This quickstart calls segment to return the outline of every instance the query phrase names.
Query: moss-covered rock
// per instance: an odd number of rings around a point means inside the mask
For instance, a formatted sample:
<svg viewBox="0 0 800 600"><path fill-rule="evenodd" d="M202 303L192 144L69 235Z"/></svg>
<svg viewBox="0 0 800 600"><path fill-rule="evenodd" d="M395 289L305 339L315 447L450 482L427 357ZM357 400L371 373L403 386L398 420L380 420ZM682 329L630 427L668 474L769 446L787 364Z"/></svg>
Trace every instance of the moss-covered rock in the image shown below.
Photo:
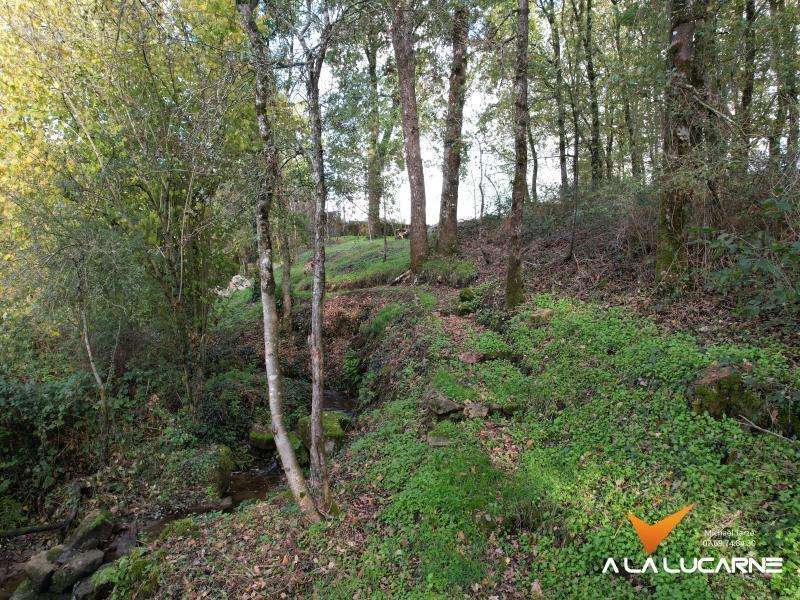
<svg viewBox="0 0 800 600"><path fill-rule="evenodd" d="M255 422L251 427L249 433L249 440L252 447L262 450L274 450L275 446L274 439L274 434L271 429L271 427L259 422Z"/></svg>
<svg viewBox="0 0 800 600"><path fill-rule="evenodd" d="M47 558L47 552L44 551L32 556L23 566L23 570L29 580L30 588L35 592L44 592L49 586L53 575L56 569L56 565Z"/></svg>
<svg viewBox="0 0 800 600"><path fill-rule="evenodd" d="M11 600L36 600L39 596L35 590L31 581L29 578L24 578L19 584L11 597Z"/></svg>
<svg viewBox="0 0 800 600"><path fill-rule="evenodd" d="M69 589L80 579L94 572L101 564L105 553L101 550L96 549L80 553L73 556L53 574L50 590L56 593L61 593L65 592Z"/></svg>
<svg viewBox="0 0 800 600"><path fill-rule="evenodd" d="M724 366L714 363L701 372L693 387L693 397L692 406L694 411L699 413L706 412L714 418L720 418L724 415L730 417L737 418L741 415L755 422L759 420L763 402L747 387L740 372L732 366Z"/></svg>
<svg viewBox="0 0 800 600"><path fill-rule="evenodd" d="M71 548L80 551L95 549L105 543L111 536L113 529L113 522L109 513L104 509L96 509L89 512L84 518L76 530L67 541L66 545Z"/></svg>
<svg viewBox="0 0 800 600"><path fill-rule="evenodd" d="M344 437L344 431L343 424L350 418L340 411L330 410L324 410L322 416L322 421L323 433L325 440L325 447L326 453L333 452ZM297 434L305 447L310 449L311 443L311 417L307 415L298 419L297 428Z"/></svg>
<svg viewBox="0 0 800 600"><path fill-rule="evenodd" d="M218 444L212 448L213 462L213 471L211 474L213 478L213 482L216 492L219 497L223 497L229 488L231 480L231 474L235 467L235 462L230 448L222 444Z"/></svg>

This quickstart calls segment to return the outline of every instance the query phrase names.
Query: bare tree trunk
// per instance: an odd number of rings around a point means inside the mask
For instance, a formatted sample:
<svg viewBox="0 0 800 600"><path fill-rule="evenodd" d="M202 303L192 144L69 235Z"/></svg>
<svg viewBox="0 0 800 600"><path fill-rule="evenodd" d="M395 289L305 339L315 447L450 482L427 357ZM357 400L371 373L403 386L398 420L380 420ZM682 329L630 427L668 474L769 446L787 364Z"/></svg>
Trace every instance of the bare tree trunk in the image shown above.
<svg viewBox="0 0 800 600"><path fill-rule="evenodd" d="M311 482L315 495L318 510L325 515L330 511L331 499L325 452L324 433L322 423L323 401L324 364L322 335L325 286L325 228L327 189L325 183L321 111L319 101L319 80L327 49L328 31L322 35L323 41L313 54L307 55L308 63L307 86L311 131L311 170L315 188L314 233L314 267L311 309L311 330L308 342L311 361L312 393L311 418L311 446L310 450Z"/></svg>
<svg viewBox="0 0 800 600"><path fill-rule="evenodd" d="M606 144L604 156L605 157L606 175L606 179L610 180L613 179L613 155L612 157L614 138L614 124L615 110L606 103L605 111L606 115L606 122L605 126L606 130Z"/></svg>
<svg viewBox="0 0 800 600"><path fill-rule="evenodd" d="M375 32L370 29L364 48L364 53L367 60L369 83L369 133L367 149L367 168L366 187L368 203L367 233L369 238L373 239L378 233L380 210L381 191L380 187L381 167L379 157L380 116L379 109L377 58L378 45Z"/></svg>
<svg viewBox="0 0 800 600"><path fill-rule="evenodd" d="M681 180L680 173L695 172L700 166L701 158L696 156L703 128L701 111L695 99L693 90L702 90L702 75L697 67L696 32L702 24L706 2L694 3L689 0L672 0L670 7L670 43L667 53L667 85L665 95L664 147L664 190L661 197L657 235L656 275L659 281L671 283L685 271L687 258L684 237L689 210L693 203L695 186Z"/></svg>
<svg viewBox="0 0 800 600"><path fill-rule="evenodd" d="M550 36L553 53L553 60L555 71L554 98L556 105L556 112L559 148L560 188L560 194L563 201L569 185L567 167L566 144L566 122L563 95L563 75L561 53L560 31L556 23L555 16L554 0L542 0L540 7L544 13L550 28Z"/></svg>
<svg viewBox="0 0 800 600"><path fill-rule="evenodd" d="M102 437L102 462L105 463L108 457L109 439L110 433L110 412L107 399L107 392L106 385L99 373L95 361L89 338L89 334L85 309L81 306L80 313L82 332L82 336L92 374L98 389L100 404L102 429L101 433Z"/></svg>
<svg viewBox="0 0 800 600"><path fill-rule="evenodd" d="M630 156L631 166L631 172L635 180L641 180L644 172L642 153L639 147L636 132L636 128L631 107L630 96L631 91L626 79L622 86L623 112L627 135L628 148ZM614 22L615 32L615 47L619 64L625 64L625 54L622 47L621 32L621 18L618 7L618 0L612 0L615 20Z"/></svg>
<svg viewBox="0 0 800 600"><path fill-rule="evenodd" d="M304 516L312 522L319 522L321 518L311 496L304 476L300 468L283 420L281 375L277 355L277 343L278 321L275 300L275 286L270 228L269 222L271 206L276 191L274 175L278 169L277 151L268 111L275 99L274 79L265 42L255 20L254 12L258 0L237 3L237 8L250 43L255 72L255 109L259 132L264 148L264 182L258 198L255 215L257 231L265 348L265 366L268 384L270 413L277 451L291 491Z"/></svg>
<svg viewBox="0 0 800 600"><path fill-rule="evenodd" d="M572 7L578 27L580 27L584 11L586 13L582 23L584 27L581 38L586 60L586 71L589 90L589 99L591 122L590 137L591 182L593 188L597 186L603 178L602 149L600 137L600 123L597 87L597 76L594 65L593 22L593 11L592 0L585 0L585 5L581 0L581 8L576 7L575 0L572 0Z"/></svg>
<svg viewBox="0 0 800 600"><path fill-rule="evenodd" d="M281 320L284 331L291 332L292 306L291 272L292 264L292 251L289 233L288 222L289 211L288 202L282 183L282 174L279 168L275 175L276 196L283 221L278 231L280 245L282 309Z"/></svg>
<svg viewBox="0 0 800 600"><path fill-rule="evenodd" d="M462 129L466 87L467 48L470 19L468 7L464 4L459 4L454 11L452 33L452 60L449 86L448 110L444 140L444 153L438 241L438 251L444 253L454 253L458 250L457 229L457 213L459 180L462 149Z"/></svg>
<svg viewBox="0 0 800 600"><path fill-rule="evenodd" d="M536 150L535 143L533 136L531 124L529 117L527 125L527 134L528 146L533 163L532 170L532 180L530 186L530 191L529 195L532 202L534 203L538 203L538 192L537 188L538 184L538 172L539 168L538 159L538 154Z"/></svg>
<svg viewBox="0 0 800 600"><path fill-rule="evenodd" d="M516 37L516 57L514 75L514 126L515 166L512 193L512 204L507 223L509 239L509 248L506 279L505 302L507 308L514 308L524 301L522 270L521 262L523 206L527 191L526 177L527 173L527 145L526 136L529 118L528 107L528 73L529 7L528 0L518 0L518 17Z"/></svg>
<svg viewBox="0 0 800 600"><path fill-rule="evenodd" d="M785 127L787 136L786 157L786 166L793 171L797 168L798 153L800 149L800 111L798 107L797 60L796 24L792 17L793 13L786 9L785 0L770 0L770 11L773 22L771 27L773 40L773 65L778 81L778 107L770 140L770 154L775 158L780 158L780 140Z"/></svg>
<svg viewBox="0 0 800 600"><path fill-rule="evenodd" d="M426 202L423 167L420 146L419 120L415 87L416 73L416 61L412 38L412 32L407 13L409 9L405 0L398 0L394 6L391 33L396 61L402 111L402 125L403 129L406 169L408 174L411 200L410 247L412 272L419 272L427 254Z"/></svg>
<svg viewBox="0 0 800 600"><path fill-rule="evenodd" d="M751 145L752 125L751 107L753 98L754 88L756 50L755 39L755 21L756 17L755 0L744 0L744 58L743 80L741 98L737 113L737 119L741 137L737 154L736 167L743 172L747 172Z"/></svg>

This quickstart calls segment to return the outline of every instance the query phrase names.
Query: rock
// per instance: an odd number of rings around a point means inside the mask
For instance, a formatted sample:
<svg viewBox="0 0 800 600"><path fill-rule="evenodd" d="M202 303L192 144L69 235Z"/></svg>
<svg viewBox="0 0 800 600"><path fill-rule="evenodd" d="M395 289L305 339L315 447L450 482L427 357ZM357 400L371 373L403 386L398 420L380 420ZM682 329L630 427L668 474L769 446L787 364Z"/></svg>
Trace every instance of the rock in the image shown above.
<svg viewBox="0 0 800 600"><path fill-rule="evenodd" d="M127 529L124 533L121 534L112 542L108 559L113 561L127 554L138 545L138 526L135 520Z"/></svg>
<svg viewBox="0 0 800 600"><path fill-rule="evenodd" d="M64 592L72 587L81 578L91 574L102 564L104 553L102 550L95 549L75 555L64 565L53 574L50 588L53 592L60 593Z"/></svg>
<svg viewBox="0 0 800 600"><path fill-rule="evenodd" d="M347 415L339 411L331 410L324 410L322 416L322 423L326 454L333 452L336 448L338 444L344 437L344 431L342 423L348 419ZM311 420L310 416L304 416L299 419L297 425L297 432L306 448L310 448L311 444Z"/></svg>
<svg viewBox="0 0 800 600"><path fill-rule="evenodd" d="M98 587L93 583L91 578L87 578L75 585L72 595L72 599L77 600L93 600L104 597L98 594Z"/></svg>
<svg viewBox="0 0 800 600"><path fill-rule="evenodd" d="M30 579L24 578L19 584L11 597L11 600L36 600L41 596L34 589Z"/></svg>
<svg viewBox="0 0 800 600"><path fill-rule="evenodd" d="M108 540L112 533L113 527L113 523L108 512L103 509L96 509L89 512L69 539L66 544L69 547L79 551L93 549L97 548Z"/></svg>
<svg viewBox="0 0 800 600"><path fill-rule="evenodd" d="M713 418L720 418L724 415L735 418L741 415L755 422L759 420L762 406L760 400L752 391L748 389L742 378L741 373L732 366L721 366L717 363L713 363L701 372L693 387L693 396L692 407L695 412L701 413L707 411Z"/></svg>
<svg viewBox="0 0 800 600"><path fill-rule="evenodd" d="M226 446L222 444L217 444L212 449L214 463L214 467L212 475L213 483L218 496L223 497L229 488L231 480L231 474L235 467L235 463L230 449Z"/></svg>
<svg viewBox="0 0 800 600"><path fill-rule="evenodd" d="M274 434L269 426L256 422L251 427L249 434L249 440L252 447L264 450L275 450Z"/></svg>
<svg viewBox="0 0 800 600"><path fill-rule="evenodd" d="M427 434L427 442L430 446L437 447L444 447L453 445L453 440L448 437L444 435L438 434L432 432Z"/></svg>
<svg viewBox="0 0 800 600"><path fill-rule="evenodd" d="M233 276L228 285L224 290L217 290L217 294L222 297L228 297L241 290L250 288L253 284L254 281L242 275L237 275Z"/></svg>
<svg viewBox="0 0 800 600"><path fill-rule="evenodd" d="M52 577L56 569L56 565L47 558L47 552L44 551L32 556L23 566L23 570L29 580L30 588L33 592L43 592L49 587Z"/></svg>
<svg viewBox="0 0 800 600"><path fill-rule="evenodd" d="M442 393L436 390L431 390L425 398L425 403L428 409L440 417L462 410L463 407L450 399Z"/></svg>
<svg viewBox="0 0 800 600"><path fill-rule="evenodd" d="M489 409L486 405L476 402L468 401L465 402L463 411L465 416L469 418L484 418L488 415Z"/></svg>
<svg viewBox="0 0 800 600"><path fill-rule="evenodd" d="M543 308L537 308L532 310L530 314L529 320L532 325L541 325L551 320L554 313L553 309Z"/></svg>

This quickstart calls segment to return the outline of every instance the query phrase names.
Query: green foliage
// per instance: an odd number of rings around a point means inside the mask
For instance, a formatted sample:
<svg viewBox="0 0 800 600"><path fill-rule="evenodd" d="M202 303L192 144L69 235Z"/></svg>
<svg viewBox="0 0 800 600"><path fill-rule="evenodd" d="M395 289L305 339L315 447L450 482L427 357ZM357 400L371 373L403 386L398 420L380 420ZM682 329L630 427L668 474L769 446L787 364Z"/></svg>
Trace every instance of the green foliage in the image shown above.
<svg viewBox="0 0 800 600"><path fill-rule="evenodd" d="M154 598L158 590L161 571L159 553L149 554L142 548L134 548L129 555L124 556L115 562L105 566L92 575L92 582L98 587L110 583L114 585L111 594L111 600L132 600L136 598Z"/></svg>
<svg viewBox="0 0 800 600"><path fill-rule="evenodd" d="M199 526L195 520L190 517L185 517L187 518L178 519L167 524L164 528L159 536L160 539L165 540L173 537L182 538L195 537L199 532Z"/></svg>
<svg viewBox="0 0 800 600"><path fill-rule="evenodd" d="M420 273L422 280L432 283L440 283L444 282L453 287L460 287L471 284L476 278L478 273L476 265L472 260L466 259L460 259L453 257L436 257L427 260L423 264Z"/></svg>
<svg viewBox="0 0 800 600"><path fill-rule="evenodd" d="M768 315L790 318L800 312L800 241L786 240L774 237L769 230L761 230L755 236L746 238L723 232L708 244L719 254L725 265L709 274L710 283L718 291L734 295L739 299L742 310L749 316ZM761 206L785 213L793 210L786 202L764 202Z"/></svg>
<svg viewBox="0 0 800 600"><path fill-rule="evenodd" d="M360 334L368 340L372 342L379 341L388 326L400 318L406 311L406 307L399 303L390 303L377 312L373 319L360 327Z"/></svg>

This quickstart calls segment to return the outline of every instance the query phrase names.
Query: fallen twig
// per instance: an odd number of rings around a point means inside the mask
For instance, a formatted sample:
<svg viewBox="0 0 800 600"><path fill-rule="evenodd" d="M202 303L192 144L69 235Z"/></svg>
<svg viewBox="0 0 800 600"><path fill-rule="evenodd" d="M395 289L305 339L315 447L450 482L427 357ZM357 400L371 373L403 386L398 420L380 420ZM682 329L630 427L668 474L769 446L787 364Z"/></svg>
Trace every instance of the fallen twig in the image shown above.
<svg viewBox="0 0 800 600"><path fill-rule="evenodd" d="M798 440L793 440L773 431L763 428L757 425L742 415L738 415L742 421L742 422L750 427L763 433L769 434L792 443L796 444Z"/></svg>

